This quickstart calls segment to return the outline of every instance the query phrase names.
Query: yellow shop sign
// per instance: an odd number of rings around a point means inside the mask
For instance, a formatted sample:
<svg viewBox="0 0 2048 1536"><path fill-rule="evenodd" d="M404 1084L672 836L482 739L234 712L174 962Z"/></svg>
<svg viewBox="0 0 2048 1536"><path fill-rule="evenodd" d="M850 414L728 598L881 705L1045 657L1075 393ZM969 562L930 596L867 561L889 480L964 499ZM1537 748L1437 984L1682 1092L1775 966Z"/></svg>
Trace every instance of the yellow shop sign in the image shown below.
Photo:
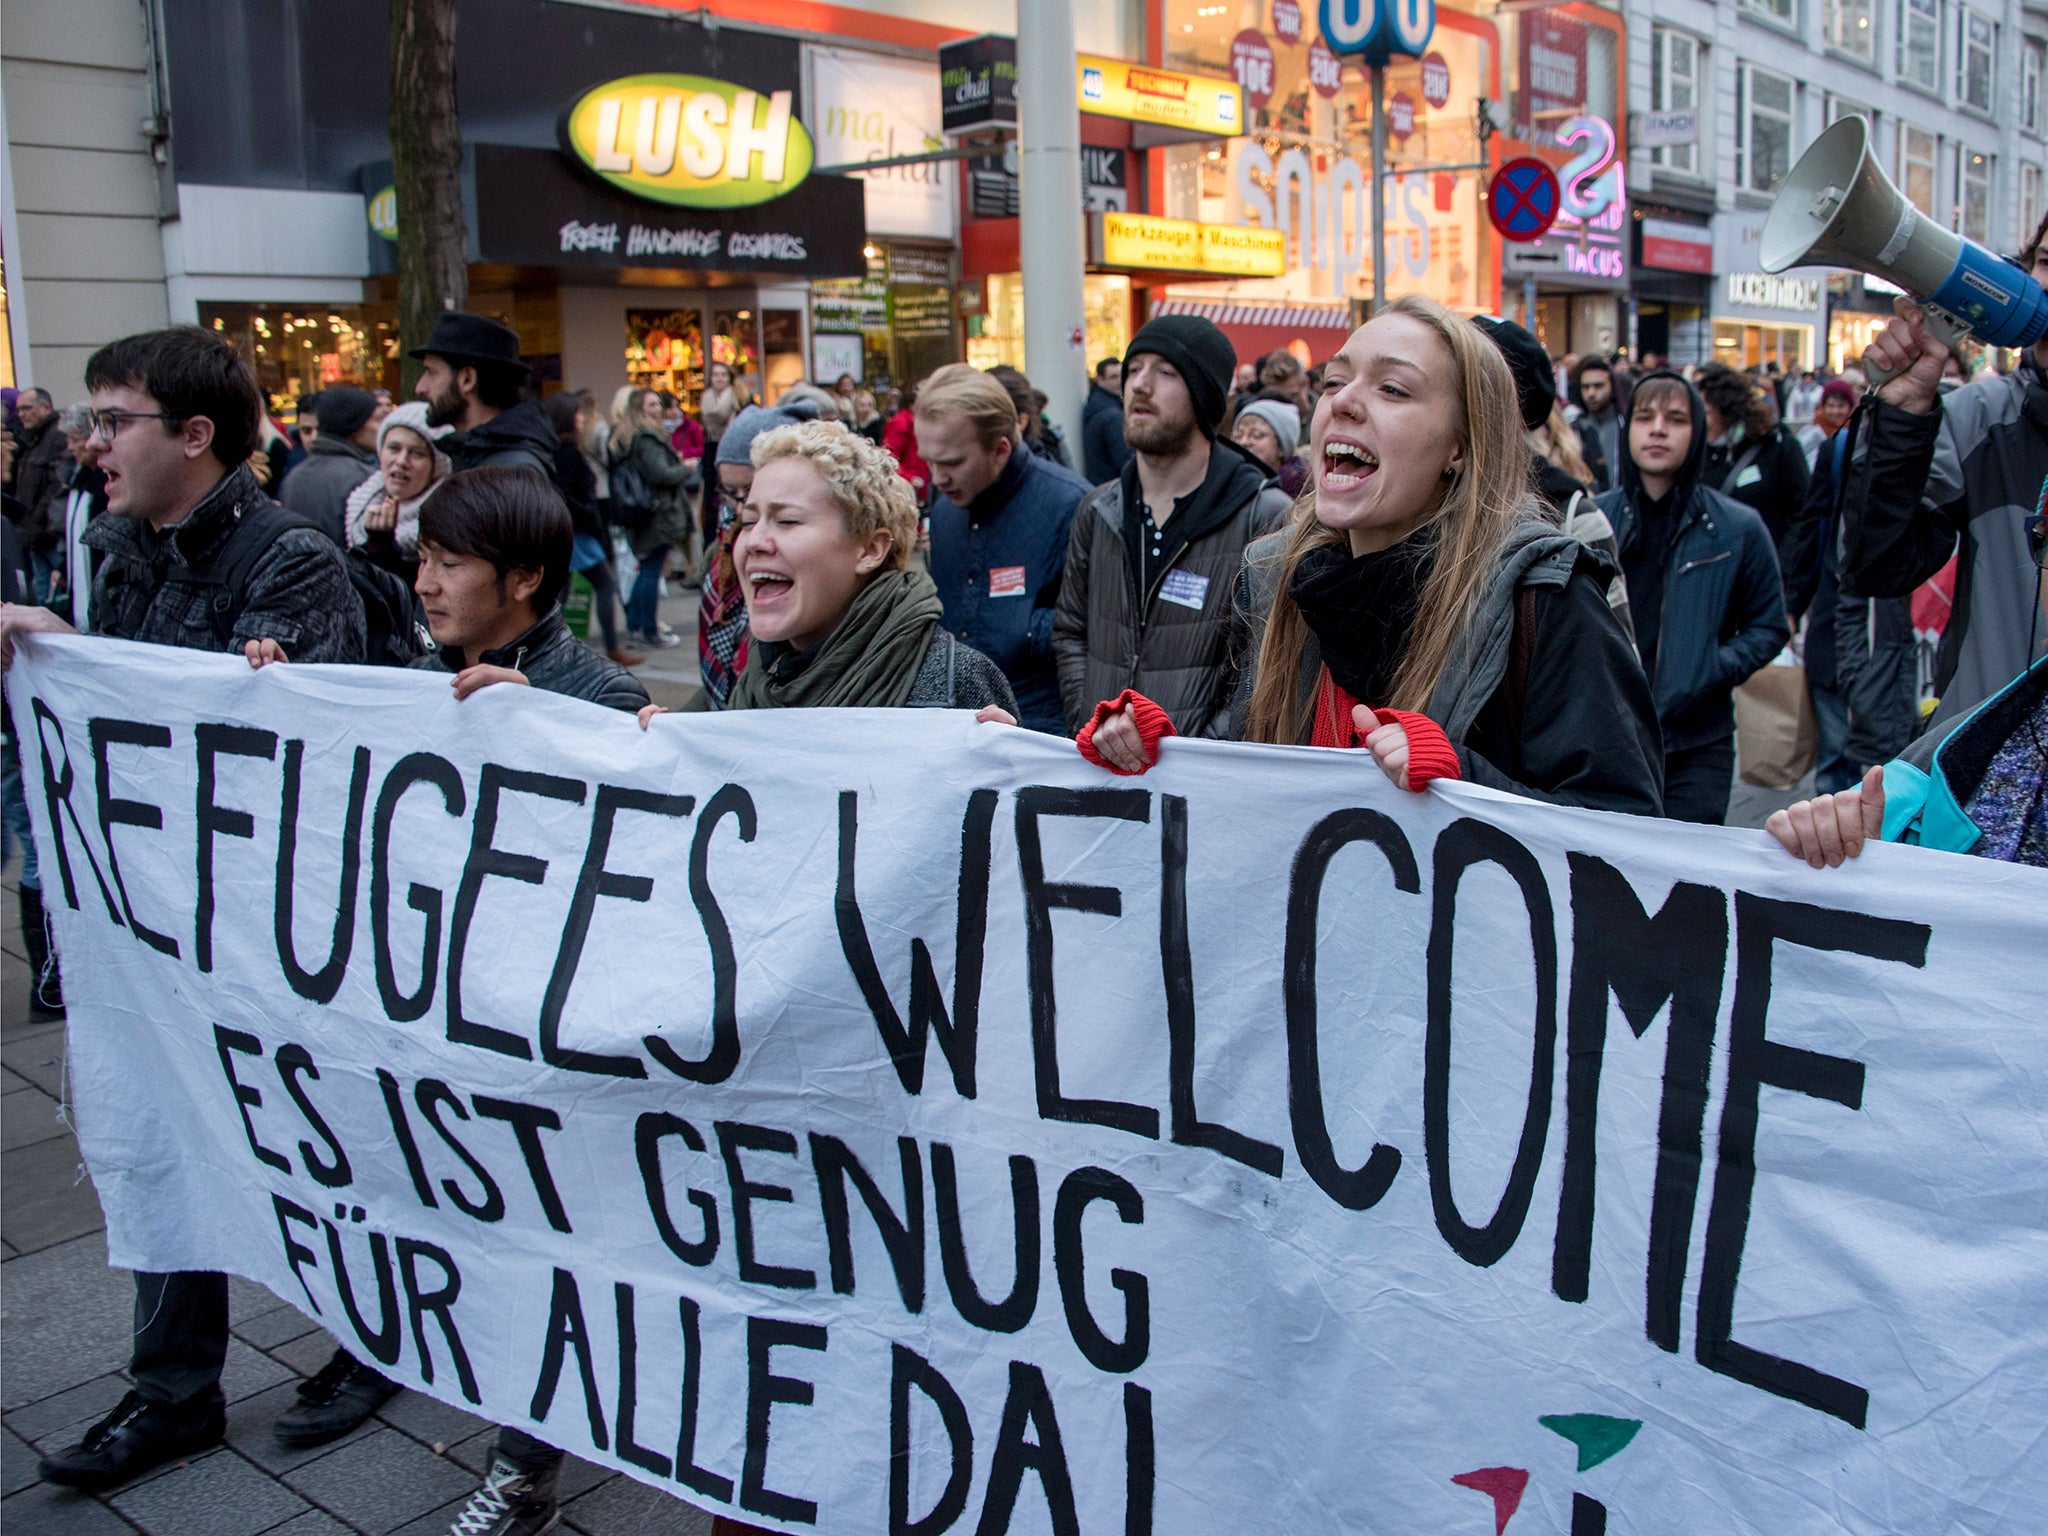
<svg viewBox="0 0 2048 1536"><path fill-rule="evenodd" d="M1077 96L1081 112L1143 122L1164 124L1221 136L1236 136L1246 133L1243 91L1235 82L1168 71L1126 61L1080 54L1077 60Z"/></svg>
<svg viewBox="0 0 2048 1536"><path fill-rule="evenodd" d="M764 94L726 82L683 74L641 74L610 81L587 92L568 110L563 131L569 151L593 172L628 193L657 202L696 207L735 207L764 203L794 190L809 174L815 161L811 136L793 114L793 91Z"/></svg>
<svg viewBox="0 0 2048 1536"><path fill-rule="evenodd" d="M1101 213L1097 263L1107 267L1194 272L1217 276L1248 277L1281 275L1285 269L1285 236L1281 230L1204 223L1117 212Z"/></svg>

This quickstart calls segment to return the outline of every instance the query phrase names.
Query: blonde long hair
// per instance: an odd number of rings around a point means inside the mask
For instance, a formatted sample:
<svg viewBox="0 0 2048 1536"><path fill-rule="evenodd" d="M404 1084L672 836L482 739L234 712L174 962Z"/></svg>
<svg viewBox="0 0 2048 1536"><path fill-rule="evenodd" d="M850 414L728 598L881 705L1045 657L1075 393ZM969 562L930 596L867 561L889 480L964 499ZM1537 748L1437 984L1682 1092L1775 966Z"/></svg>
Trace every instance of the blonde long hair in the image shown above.
<svg viewBox="0 0 2048 1536"><path fill-rule="evenodd" d="M1566 416L1561 406L1554 404L1550 416L1543 426L1530 432L1532 447L1555 467L1588 488L1594 483L1594 475L1584 456L1578 432Z"/></svg>
<svg viewBox="0 0 2048 1536"><path fill-rule="evenodd" d="M1495 567L1502 544L1520 517L1528 482L1528 457L1514 380L1498 348L1476 326L1427 297L1407 295L1382 310L1418 321L1437 334L1449 351L1462 466L1425 522L1441 526L1436 558L1422 594L1406 652L1391 684L1389 707L1421 712L1427 705ZM1300 561L1313 550L1347 544L1347 534L1316 521L1313 481L1296 502L1282 552L1277 556L1278 578L1257 659L1257 675L1249 706L1246 739L1264 742L1297 743L1306 724L1298 687L1301 662L1310 631L1288 589Z"/></svg>

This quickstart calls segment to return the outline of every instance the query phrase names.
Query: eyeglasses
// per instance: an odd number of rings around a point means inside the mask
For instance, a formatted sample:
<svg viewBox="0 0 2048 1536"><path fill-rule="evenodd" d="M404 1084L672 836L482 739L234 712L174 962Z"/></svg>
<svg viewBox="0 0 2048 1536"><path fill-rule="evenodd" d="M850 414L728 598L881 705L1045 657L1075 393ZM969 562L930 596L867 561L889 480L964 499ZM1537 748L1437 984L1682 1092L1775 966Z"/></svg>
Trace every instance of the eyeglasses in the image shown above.
<svg viewBox="0 0 2048 1536"><path fill-rule="evenodd" d="M159 412L148 413L132 412L113 409L95 409L88 413L89 436L104 438L107 442L112 443L124 423L135 420L152 419L170 422L184 419L171 413Z"/></svg>

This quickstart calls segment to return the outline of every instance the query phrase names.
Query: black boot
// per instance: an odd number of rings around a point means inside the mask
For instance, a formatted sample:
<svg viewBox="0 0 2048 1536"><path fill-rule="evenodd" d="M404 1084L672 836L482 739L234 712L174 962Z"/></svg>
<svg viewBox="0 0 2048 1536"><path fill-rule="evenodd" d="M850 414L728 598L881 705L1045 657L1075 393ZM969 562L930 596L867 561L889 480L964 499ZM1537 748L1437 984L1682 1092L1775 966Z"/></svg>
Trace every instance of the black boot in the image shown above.
<svg viewBox="0 0 2048 1536"><path fill-rule="evenodd" d="M19 891L22 939L27 953L30 976L29 1019L34 1022L50 1022L65 1018L59 969L50 923L39 890L23 886Z"/></svg>

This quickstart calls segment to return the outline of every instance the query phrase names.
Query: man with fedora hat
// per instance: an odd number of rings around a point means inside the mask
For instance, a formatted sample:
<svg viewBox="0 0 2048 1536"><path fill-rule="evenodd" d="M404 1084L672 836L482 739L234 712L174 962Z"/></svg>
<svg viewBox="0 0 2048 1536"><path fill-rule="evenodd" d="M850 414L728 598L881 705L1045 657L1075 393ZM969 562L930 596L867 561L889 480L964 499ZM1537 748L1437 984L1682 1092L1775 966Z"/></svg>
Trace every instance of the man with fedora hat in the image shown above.
<svg viewBox="0 0 2048 1536"><path fill-rule="evenodd" d="M551 478L556 438L538 402L521 396L530 371L520 357L518 337L511 329L479 315L453 311L441 315L427 341L409 353L424 364L414 393L428 403L429 425L454 427L457 431L437 443L459 470L483 467L530 467Z"/></svg>

